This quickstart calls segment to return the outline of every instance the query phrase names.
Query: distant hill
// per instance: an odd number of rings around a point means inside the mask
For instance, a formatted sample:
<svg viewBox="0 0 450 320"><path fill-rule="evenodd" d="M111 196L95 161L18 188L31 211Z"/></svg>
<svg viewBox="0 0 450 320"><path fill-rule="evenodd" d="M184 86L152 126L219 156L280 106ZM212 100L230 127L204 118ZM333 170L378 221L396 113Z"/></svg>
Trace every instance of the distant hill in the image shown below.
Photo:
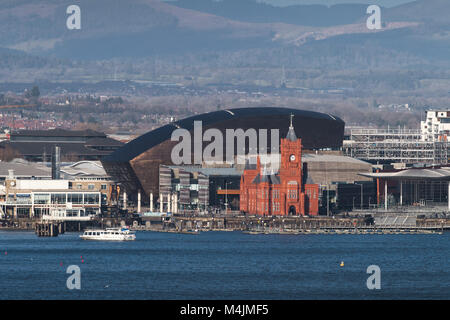
<svg viewBox="0 0 450 320"><path fill-rule="evenodd" d="M295 68L333 69L384 68L391 70L411 65L415 68L439 68L450 64L450 29L447 17L450 10L450 0L419 0L396 7L382 9L383 29L375 31L366 28L366 5L355 4L327 6L313 5L278 7L249 0L225 0L220 2L209 0L181 0L166 2L155 0L42 0L1 0L0 5L0 49L1 66L5 66L0 75L7 78L10 69L20 69L21 79L29 77L28 67L35 69L34 77L44 79L50 75L63 80L67 76L109 79L117 77L132 78L138 74L143 79L161 76L171 67L172 81L201 75L203 81L232 81L234 76L226 78L218 67L239 69L234 77L245 83L244 69L266 83L271 82L269 66L280 69L282 65ZM81 7L82 30L67 30L66 25L66 8L74 3Z"/></svg>
<svg viewBox="0 0 450 320"><path fill-rule="evenodd" d="M70 0L43 0L36 4L32 1L23 0L15 2L7 0L0 3L0 46L41 54L51 54L64 57L75 58L102 59L117 56L143 56L154 53L181 52L197 49L204 49L209 46L215 49L235 49L242 46L260 46L270 42L274 31L269 27L234 21L212 15L184 9L155 0L131 0L127 1L117 0L81 0L76 3L81 7L82 25L81 30L67 30L66 25L66 8L74 2Z"/></svg>
<svg viewBox="0 0 450 320"><path fill-rule="evenodd" d="M48 55L73 59L107 59L115 57L143 57L155 54L181 54L188 52L245 50L255 48L268 48L287 45L302 45L307 42L347 34L368 33L362 18L365 14L365 6L357 5L315 6L296 6L280 8L247 0L228 0L218 3L208 0L181 0L169 3L156 0L80 0L75 3L81 7L82 23L82 30L67 30L66 25L66 8L74 2L70 0L42 0L37 3L30 0L5 0L0 3L0 46L40 55ZM383 31L412 26L405 22L401 24L388 24Z"/></svg>
<svg viewBox="0 0 450 320"><path fill-rule="evenodd" d="M412 2L394 7L387 10L384 15L384 18L390 21L412 21L423 22L429 25L443 25L450 26L450 1L446 0L418 0Z"/></svg>
<svg viewBox="0 0 450 320"><path fill-rule="evenodd" d="M254 0L225 0L221 1L207 0L175 0L166 2L178 7L204 12L231 19L240 21L264 23L283 23L306 26L325 27L355 23L358 20L365 16L365 11L368 5L360 4L344 4L334 5L329 7L324 5L294 5L286 7L277 7L269 4L258 2Z"/></svg>

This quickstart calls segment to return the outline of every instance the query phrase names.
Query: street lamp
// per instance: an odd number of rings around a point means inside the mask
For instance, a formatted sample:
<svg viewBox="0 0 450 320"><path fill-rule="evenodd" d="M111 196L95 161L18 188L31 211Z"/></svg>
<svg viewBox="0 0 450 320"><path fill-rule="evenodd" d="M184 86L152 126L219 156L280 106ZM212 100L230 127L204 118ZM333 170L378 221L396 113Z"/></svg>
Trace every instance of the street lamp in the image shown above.
<svg viewBox="0 0 450 320"><path fill-rule="evenodd" d="M327 216L329 216L329 184L327 184Z"/></svg>
<svg viewBox="0 0 450 320"><path fill-rule="evenodd" d="M227 214L228 204L228 196L227 198L228 192L227 193L228 188L227 188L229 183L233 183L231 182L227 182L225 179L225 185L226 189L225 196L225 214Z"/></svg>

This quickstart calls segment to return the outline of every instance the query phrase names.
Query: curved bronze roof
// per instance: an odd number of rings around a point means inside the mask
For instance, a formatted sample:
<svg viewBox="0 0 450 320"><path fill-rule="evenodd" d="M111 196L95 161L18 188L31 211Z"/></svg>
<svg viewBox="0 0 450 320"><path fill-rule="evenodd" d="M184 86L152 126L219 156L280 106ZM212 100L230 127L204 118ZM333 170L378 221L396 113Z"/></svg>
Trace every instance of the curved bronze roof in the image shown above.
<svg viewBox="0 0 450 320"><path fill-rule="evenodd" d="M230 123L229 128L241 128L245 130L249 128L280 128L280 137L285 136L288 132L290 116L294 114L293 123L295 131L302 140L303 146L307 149L330 148L338 148L342 146L343 134L345 122L338 117L322 113L288 108L266 107L261 108L242 108L223 110L192 116L169 124L149 132L131 141L108 156L104 157L101 161L110 162L128 162L147 150L165 141L170 140L173 131L178 128L183 128L191 131L194 127L194 121L202 121L203 127L212 127L225 123Z"/></svg>

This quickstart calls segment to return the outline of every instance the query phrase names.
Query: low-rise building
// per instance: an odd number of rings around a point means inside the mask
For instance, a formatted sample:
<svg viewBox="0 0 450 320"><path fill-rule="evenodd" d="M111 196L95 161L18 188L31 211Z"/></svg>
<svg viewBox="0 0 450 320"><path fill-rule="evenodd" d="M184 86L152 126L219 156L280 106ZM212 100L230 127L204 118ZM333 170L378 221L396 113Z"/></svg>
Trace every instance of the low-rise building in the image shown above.
<svg viewBox="0 0 450 320"><path fill-rule="evenodd" d="M0 206L2 215L13 218L41 218L45 216L59 216L65 219L80 220L86 219L101 212L102 206L108 204L111 200L111 194L115 184L109 177L103 169L100 162L84 161L68 164L62 164L61 169L61 179L51 179L51 169L44 164L30 163L17 161L12 163L0 162Z"/></svg>
<svg viewBox="0 0 450 320"><path fill-rule="evenodd" d="M3 215L7 218L42 218L45 216L54 216L59 215L61 219L72 218L75 220L82 218L87 218L100 213L102 203L100 190L76 190L70 189L70 180L23 180L12 177L5 180L5 185L0 187L0 204Z"/></svg>

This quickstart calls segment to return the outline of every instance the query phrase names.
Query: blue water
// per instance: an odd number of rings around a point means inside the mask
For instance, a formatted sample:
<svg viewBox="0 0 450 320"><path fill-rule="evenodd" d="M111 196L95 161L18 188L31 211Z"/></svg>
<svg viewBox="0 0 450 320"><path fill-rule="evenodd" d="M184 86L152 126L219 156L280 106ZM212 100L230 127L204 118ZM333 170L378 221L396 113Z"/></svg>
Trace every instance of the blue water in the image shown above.
<svg viewBox="0 0 450 320"><path fill-rule="evenodd" d="M450 233L423 235L250 235L237 232L210 232L194 235L142 232L137 232L137 240L133 242L93 242L80 240L77 233L68 233L55 238L38 238L31 232L12 232L0 231L0 299L450 299ZM66 286L67 275L66 270L69 265L78 265L81 270L81 290L69 290ZM366 285L368 265L374 265L381 267L381 290L369 290ZM339 266L344 260L344 267Z"/></svg>

